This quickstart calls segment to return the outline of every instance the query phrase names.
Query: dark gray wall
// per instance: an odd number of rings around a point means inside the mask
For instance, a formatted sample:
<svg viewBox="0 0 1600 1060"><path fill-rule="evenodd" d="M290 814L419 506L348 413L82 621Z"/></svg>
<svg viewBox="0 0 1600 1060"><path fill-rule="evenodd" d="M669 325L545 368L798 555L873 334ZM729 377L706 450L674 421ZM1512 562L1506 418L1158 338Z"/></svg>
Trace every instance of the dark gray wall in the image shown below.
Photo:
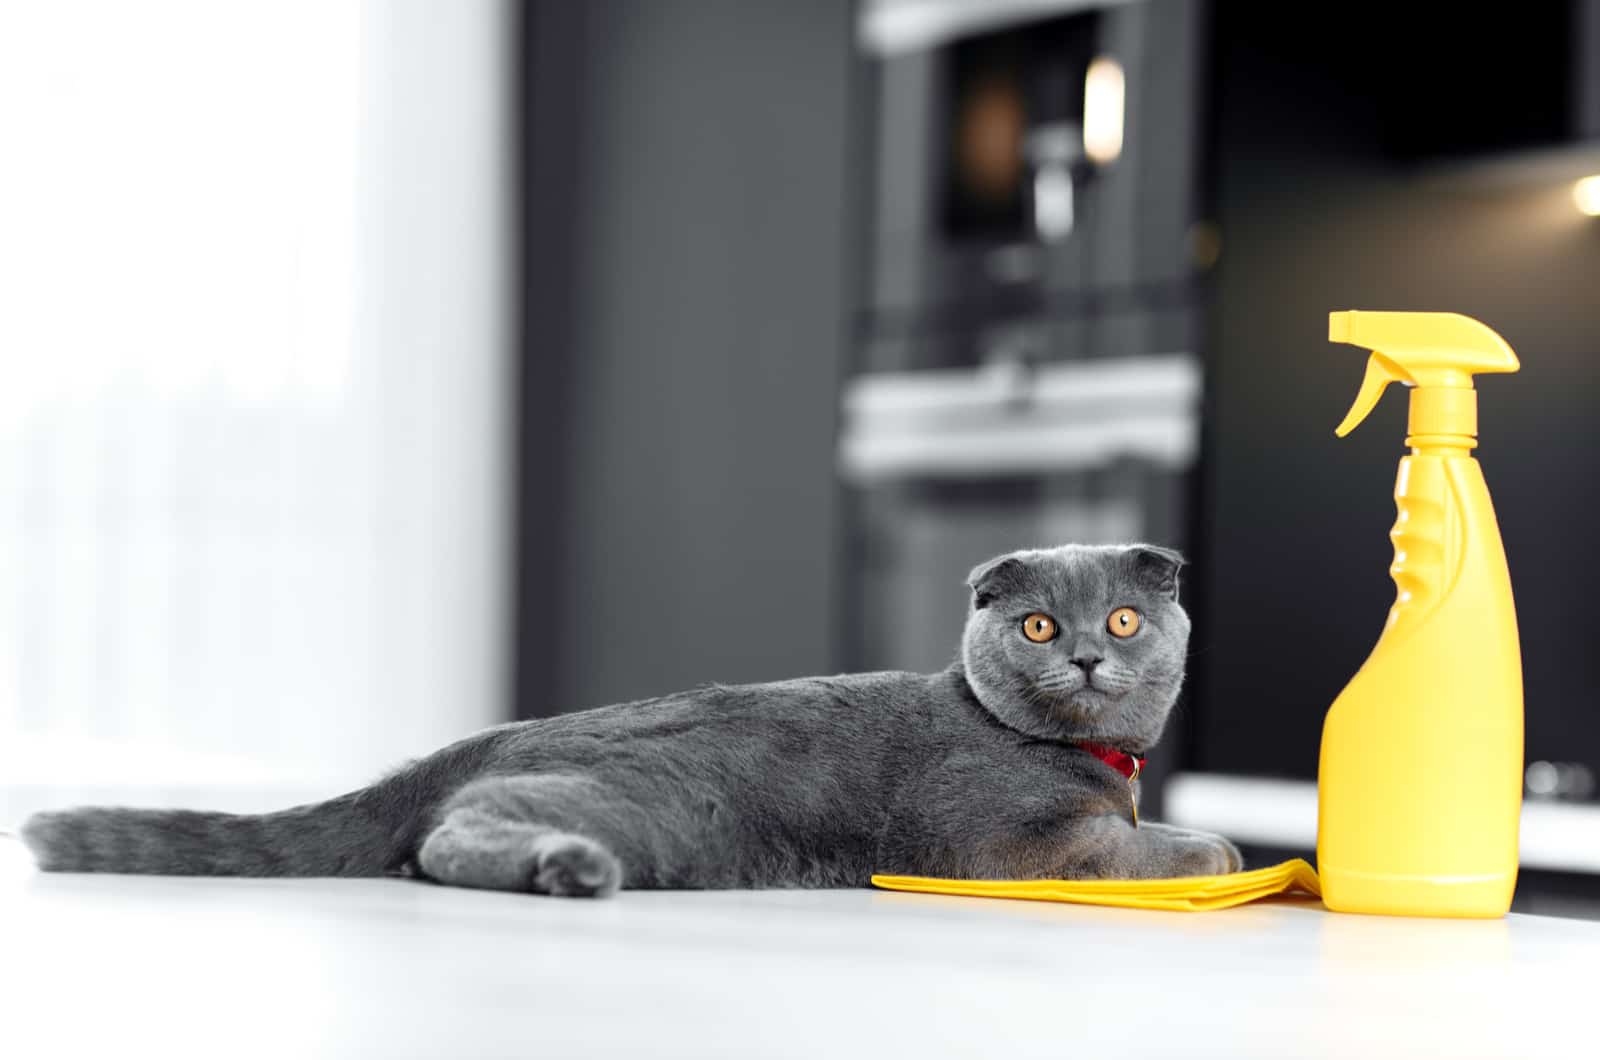
<svg viewBox="0 0 1600 1060"><path fill-rule="evenodd" d="M771 679L829 670L834 660L836 509L833 451L844 333L847 157L853 23L850 3L614 2L530 6L526 53L545 68L527 70L528 295L526 355L520 714L537 715L718 681Z"/></svg>
<svg viewBox="0 0 1600 1060"><path fill-rule="evenodd" d="M1215 295L1203 550L1198 565L1206 603L1194 629L1201 696L1196 715L1198 766L1223 771L1314 775L1323 713L1374 645L1395 592L1388 576L1393 478L1405 435L1406 397L1395 391L1353 435L1340 441L1332 433L1360 386L1364 354L1326 341L1327 312L1338 309L1454 310L1480 318L1505 336L1523 360L1521 374L1480 381L1481 461L1501 523L1522 624L1529 758L1587 759L1600 744L1600 722L1589 703L1600 676L1599 625L1592 602L1600 588L1591 553L1597 505L1590 486L1600 472L1596 355L1600 352L1600 226L1573 209L1569 183L1545 178L1512 185L1484 183L1469 168L1404 169L1387 160L1380 146L1385 80L1349 57L1341 35L1306 34L1293 11L1271 16L1224 3L1218 6L1218 212L1223 248Z"/></svg>

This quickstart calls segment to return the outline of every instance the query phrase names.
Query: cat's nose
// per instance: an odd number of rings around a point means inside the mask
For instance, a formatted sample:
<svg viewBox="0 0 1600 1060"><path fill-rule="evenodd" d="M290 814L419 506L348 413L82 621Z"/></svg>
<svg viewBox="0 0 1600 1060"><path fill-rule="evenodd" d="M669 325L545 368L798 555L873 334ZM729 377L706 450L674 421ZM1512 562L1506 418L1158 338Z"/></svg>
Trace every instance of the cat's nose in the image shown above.
<svg viewBox="0 0 1600 1060"><path fill-rule="evenodd" d="M1069 659L1072 664L1079 667L1084 670L1086 674L1092 672L1095 666L1103 661L1103 656L1091 654L1076 654Z"/></svg>

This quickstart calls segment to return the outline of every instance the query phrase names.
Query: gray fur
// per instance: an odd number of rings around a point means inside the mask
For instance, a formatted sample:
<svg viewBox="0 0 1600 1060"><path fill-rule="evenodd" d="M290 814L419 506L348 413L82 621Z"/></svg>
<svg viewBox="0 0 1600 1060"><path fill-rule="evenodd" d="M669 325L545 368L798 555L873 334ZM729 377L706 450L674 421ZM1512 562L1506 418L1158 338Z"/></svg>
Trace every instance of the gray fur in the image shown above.
<svg viewBox="0 0 1600 1060"><path fill-rule="evenodd" d="M362 876L413 871L447 884L562 895L603 895L622 888L830 887L866 885L872 872L974 878L1145 878L1235 871L1241 864L1237 849L1220 837L1132 820L1128 781L1073 742L1091 741L1142 754L1157 741L1181 684L1190 623L1177 598L1180 555L1158 547L1065 547L1002 556L972 572L973 602L958 663L938 674L878 673L697 689L675 695L487 729L345 797L270 814L244 816L183 811L88 808L38 814L24 824L23 836L44 870L271 876ZM1054 616L1061 633L1039 645L1021 635L1022 618L1035 610ZM1141 630L1125 640L1108 633L1107 616L1123 605L1141 613Z"/></svg>

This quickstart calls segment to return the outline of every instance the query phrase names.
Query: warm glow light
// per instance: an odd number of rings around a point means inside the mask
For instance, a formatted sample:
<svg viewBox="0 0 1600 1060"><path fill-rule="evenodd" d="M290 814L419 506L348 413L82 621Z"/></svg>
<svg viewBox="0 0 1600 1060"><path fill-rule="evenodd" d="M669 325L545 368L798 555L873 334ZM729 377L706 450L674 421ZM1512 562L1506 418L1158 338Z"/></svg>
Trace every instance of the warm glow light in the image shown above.
<svg viewBox="0 0 1600 1060"><path fill-rule="evenodd" d="M1589 216L1600 216L1600 175L1594 175L1583 178L1575 183L1573 190L1573 198L1579 210Z"/></svg>
<svg viewBox="0 0 1600 1060"><path fill-rule="evenodd" d="M1087 156L1097 164L1109 164L1121 154L1123 136L1125 82L1123 69L1117 61L1099 57L1091 63L1086 74L1083 132L1084 146Z"/></svg>

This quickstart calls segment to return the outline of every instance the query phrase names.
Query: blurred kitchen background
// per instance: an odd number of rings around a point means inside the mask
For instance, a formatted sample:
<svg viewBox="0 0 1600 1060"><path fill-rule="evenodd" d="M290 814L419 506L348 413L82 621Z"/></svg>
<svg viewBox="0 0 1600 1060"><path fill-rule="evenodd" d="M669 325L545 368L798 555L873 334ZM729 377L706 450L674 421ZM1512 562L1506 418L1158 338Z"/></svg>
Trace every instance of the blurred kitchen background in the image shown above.
<svg viewBox="0 0 1600 1060"><path fill-rule="evenodd" d="M1600 468L1600 0L1436 12L1397 4L1258 5L1218 0L598 0L147 3L0 3L0 828L34 808L90 799L256 809L333 793L478 727L696 686L868 668L938 669L953 657L976 561L1017 546L1149 540L1187 551L1193 678L1147 780L1146 802L1169 820L1229 833L1257 860L1314 848L1316 752L1323 712L1372 647L1391 599L1389 530L1405 403L1392 397L1348 440L1331 433L1359 385L1362 352L1325 342L1329 309L1462 310L1499 330L1522 356L1522 374L1485 381L1481 459L1497 505L1520 607L1527 700L1527 794L1519 910L1600 917L1600 628L1588 489Z"/></svg>

